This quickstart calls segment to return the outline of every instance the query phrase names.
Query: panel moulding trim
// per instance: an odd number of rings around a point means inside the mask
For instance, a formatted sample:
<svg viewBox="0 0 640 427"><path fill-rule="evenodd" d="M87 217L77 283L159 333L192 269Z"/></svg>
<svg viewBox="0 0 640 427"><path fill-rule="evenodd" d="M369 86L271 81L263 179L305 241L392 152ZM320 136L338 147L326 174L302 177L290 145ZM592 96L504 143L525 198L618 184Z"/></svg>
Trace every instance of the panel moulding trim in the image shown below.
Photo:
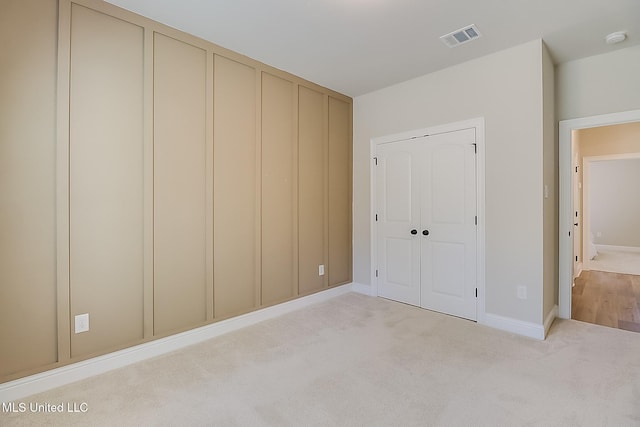
<svg viewBox="0 0 640 427"><path fill-rule="evenodd" d="M123 367L196 344L224 334L310 306L353 291L353 284L350 283L280 304L262 309L205 326L101 356L5 383L0 385L0 402L9 402L88 378L103 373Z"/></svg>

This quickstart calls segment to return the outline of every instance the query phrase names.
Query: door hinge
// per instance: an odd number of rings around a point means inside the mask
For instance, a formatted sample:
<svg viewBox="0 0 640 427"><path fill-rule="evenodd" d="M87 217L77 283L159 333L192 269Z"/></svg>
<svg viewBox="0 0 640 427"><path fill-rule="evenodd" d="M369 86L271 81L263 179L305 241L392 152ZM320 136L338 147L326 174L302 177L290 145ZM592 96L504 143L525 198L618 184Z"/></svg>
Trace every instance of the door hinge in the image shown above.
<svg viewBox="0 0 640 427"><path fill-rule="evenodd" d="M475 288L475 296L477 299L478 295L478 290L479 289Z"/></svg>
<svg viewBox="0 0 640 427"><path fill-rule="evenodd" d="M378 158L376 157L373 158L375 162L376 167L378 164Z"/></svg>
<svg viewBox="0 0 640 427"><path fill-rule="evenodd" d="M378 214L376 214L375 216L375 220L377 223L378 219Z"/></svg>
<svg viewBox="0 0 640 427"><path fill-rule="evenodd" d="M575 171L577 174L578 170L578 166L575 166Z"/></svg>
<svg viewBox="0 0 640 427"><path fill-rule="evenodd" d="M375 276L378 277L378 271L376 268L375 272Z"/></svg>
<svg viewBox="0 0 640 427"><path fill-rule="evenodd" d="M472 144L474 147L474 153L478 154L477 153L477 143L472 143Z"/></svg>
<svg viewBox="0 0 640 427"><path fill-rule="evenodd" d="M571 237L571 231L568 232L569 237Z"/></svg>
<svg viewBox="0 0 640 427"><path fill-rule="evenodd" d="M478 223L478 218L476 214L475 219L475 225L479 224Z"/></svg>

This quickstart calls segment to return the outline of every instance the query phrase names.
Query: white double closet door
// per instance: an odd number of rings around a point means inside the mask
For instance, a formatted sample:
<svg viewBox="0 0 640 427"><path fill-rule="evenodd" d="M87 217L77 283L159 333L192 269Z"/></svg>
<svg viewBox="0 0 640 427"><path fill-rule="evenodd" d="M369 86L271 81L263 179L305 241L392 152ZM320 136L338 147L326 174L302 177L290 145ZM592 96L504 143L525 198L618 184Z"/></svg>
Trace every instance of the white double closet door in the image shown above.
<svg viewBox="0 0 640 427"><path fill-rule="evenodd" d="M376 151L377 161L376 171L378 295L383 297L472 320L477 318L477 299L476 276L477 264L476 163L475 128L461 130L377 145Z"/></svg>

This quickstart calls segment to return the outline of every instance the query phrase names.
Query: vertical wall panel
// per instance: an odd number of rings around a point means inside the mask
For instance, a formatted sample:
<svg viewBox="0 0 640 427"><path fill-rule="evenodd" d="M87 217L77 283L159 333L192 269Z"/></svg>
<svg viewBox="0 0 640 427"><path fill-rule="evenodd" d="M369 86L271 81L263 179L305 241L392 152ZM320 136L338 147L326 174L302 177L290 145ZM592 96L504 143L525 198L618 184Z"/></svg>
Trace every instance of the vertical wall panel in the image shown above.
<svg viewBox="0 0 640 427"><path fill-rule="evenodd" d="M323 289L325 276L319 276L319 265L324 265L325 239L325 184L326 148L325 143L326 131L324 105L324 95L319 92L300 86L299 91L298 118L299 122L298 135L298 148L299 176L298 189L299 223L299 294L304 294Z"/></svg>
<svg viewBox="0 0 640 427"><path fill-rule="evenodd" d="M206 141L206 51L166 36L156 33L154 37L154 334L158 335L196 325L206 320Z"/></svg>
<svg viewBox="0 0 640 427"><path fill-rule="evenodd" d="M69 159L70 235L70 274L71 316L83 313L90 314L90 331L71 335L71 353L73 357L124 345L143 338L143 83L143 28L74 4L71 13L71 50Z"/></svg>
<svg viewBox="0 0 640 427"><path fill-rule="evenodd" d="M294 93L295 87L292 82L263 72L262 77L262 304L267 305L293 297L298 284L294 272L295 264L294 257L295 243L294 203L295 181L294 172L295 150Z"/></svg>
<svg viewBox="0 0 640 427"><path fill-rule="evenodd" d="M5 0L0 3L0 123L0 344L0 379L20 371L56 362L56 301L55 164L55 116L57 6L55 2L44 2L37 0Z"/></svg>
<svg viewBox="0 0 640 427"><path fill-rule="evenodd" d="M256 69L217 55L214 58L214 313L216 318L226 317L253 309L257 304L259 261L256 255L258 240L257 204L259 195L257 190L256 103Z"/></svg>
<svg viewBox="0 0 640 427"><path fill-rule="evenodd" d="M351 184L351 104L329 96L329 243L329 261L328 270L330 286L351 282L352 266L352 258L351 205L352 201Z"/></svg>

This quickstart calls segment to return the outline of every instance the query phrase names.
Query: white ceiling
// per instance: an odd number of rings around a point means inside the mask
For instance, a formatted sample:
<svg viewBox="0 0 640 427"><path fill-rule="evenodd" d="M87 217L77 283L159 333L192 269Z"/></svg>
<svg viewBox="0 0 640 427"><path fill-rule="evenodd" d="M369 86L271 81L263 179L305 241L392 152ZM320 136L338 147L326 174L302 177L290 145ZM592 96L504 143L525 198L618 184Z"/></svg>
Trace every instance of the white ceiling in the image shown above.
<svg viewBox="0 0 640 427"><path fill-rule="evenodd" d="M189 33L350 96L356 96L539 38L547 43L556 64L640 44L640 0L108 0L109 2ZM450 49L440 42L439 36L474 23L483 36L473 42ZM615 46L605 45L604 38L608 33L626 29L629 39Z"/></svg>

